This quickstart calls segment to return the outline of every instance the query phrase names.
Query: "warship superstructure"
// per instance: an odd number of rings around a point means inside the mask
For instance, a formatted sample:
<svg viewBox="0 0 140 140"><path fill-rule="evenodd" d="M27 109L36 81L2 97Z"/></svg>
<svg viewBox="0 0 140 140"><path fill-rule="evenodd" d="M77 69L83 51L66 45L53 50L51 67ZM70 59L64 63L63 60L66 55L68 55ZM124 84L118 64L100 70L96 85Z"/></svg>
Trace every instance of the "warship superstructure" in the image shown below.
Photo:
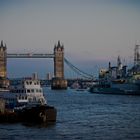
<svg viewBox="0 0 140 140"><path fill-rule="evenodd" d="M95 93L115 94L119 94L126 95L130 94L133 95L140 95L140 56L139 49L140 45L136 45L135 47L134 54L134 66L131 68L127 70L127 66L122 64L120 56L118 56L117 62L117 66L113 67L115 66L112 67L110 62L109 61L109 65L108 69L101 69L99 72L99 78L98 83L93 86L90 88L90 92Z"/></svg>

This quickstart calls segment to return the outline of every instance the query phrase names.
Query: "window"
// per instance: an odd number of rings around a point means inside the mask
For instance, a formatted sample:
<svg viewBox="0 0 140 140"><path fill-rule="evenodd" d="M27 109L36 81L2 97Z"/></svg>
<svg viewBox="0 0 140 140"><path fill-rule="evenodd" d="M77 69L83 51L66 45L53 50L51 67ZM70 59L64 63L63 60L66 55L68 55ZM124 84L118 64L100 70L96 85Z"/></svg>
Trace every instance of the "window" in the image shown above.
<svg viewBox="0 0 140 140"><path fill-rule="evenodd" d="M32 100L33 99L29 98L29 102L32 102Z"/></svg>
<svg viewBox="0 0 140 140"><path fill-rule="evenodd" d="M34 89L31 89L31 92L34 93Z"/></svg>
<svg viewBox="0 0 140 140"><path fill-rule="evenodd" d="M27 93L30 93L30 89L27 89Z"/></svg>

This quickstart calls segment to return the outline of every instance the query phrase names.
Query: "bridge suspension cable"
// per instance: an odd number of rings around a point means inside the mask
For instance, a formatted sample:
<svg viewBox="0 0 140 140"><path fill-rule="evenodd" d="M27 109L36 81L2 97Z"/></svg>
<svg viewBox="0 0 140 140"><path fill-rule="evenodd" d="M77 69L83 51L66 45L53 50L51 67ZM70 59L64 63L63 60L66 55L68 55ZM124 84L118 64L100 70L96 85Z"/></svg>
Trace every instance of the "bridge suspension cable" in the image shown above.
<svg viewBox="0 0 140 140"><path fill-rule="evenodd" d="M47 54L39 53L41 54L27 53L24 54L20 53L15 53L11 54L13 53L8 53L7 56L7 58L54 58L55 57L54 54ZM77 75L81 75L80 76L85 78L88 79L92 80L96 78L92 75L85 72L81 70L75 66L65 58L64 59L65 63L67 64L69 68L71 68Z"/></svg>
<svg viewBox="0 0 140 140"><path fill-rule="evenodd" d="M65 63L76 73L81 76L88 79L94 79L94 76L83 71L78 68L71 63L65 58L64 59Z"/></svg>

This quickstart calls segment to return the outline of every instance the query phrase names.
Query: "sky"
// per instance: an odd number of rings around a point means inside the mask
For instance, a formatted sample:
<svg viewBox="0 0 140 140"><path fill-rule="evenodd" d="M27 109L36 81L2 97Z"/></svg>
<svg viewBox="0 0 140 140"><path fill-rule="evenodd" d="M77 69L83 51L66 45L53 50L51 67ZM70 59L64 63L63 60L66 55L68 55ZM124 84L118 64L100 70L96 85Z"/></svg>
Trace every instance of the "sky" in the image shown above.
<svg viewBox="0 0 140 140"><path fill-rule="evenodd" d="M135 44L140 44L140 0L0 0L0 40L3 40L7 44L8 53L53 53L53 49L55 44L60 40L64 46L65 52L65 57L73 64L85 72L93 74L97 74L100 68L108 66L108 62L111 61L114 66L116 63L116 58L120 55L122 59L123 63L129 65L133 63L133 59L134 49ZM10 77L27 75L33 72L38 72L41 76L45 76L46 72L53 72L53 59L30 59L32 60L26 59L22 60L12 59L8 59L8 76Z"/></svg>

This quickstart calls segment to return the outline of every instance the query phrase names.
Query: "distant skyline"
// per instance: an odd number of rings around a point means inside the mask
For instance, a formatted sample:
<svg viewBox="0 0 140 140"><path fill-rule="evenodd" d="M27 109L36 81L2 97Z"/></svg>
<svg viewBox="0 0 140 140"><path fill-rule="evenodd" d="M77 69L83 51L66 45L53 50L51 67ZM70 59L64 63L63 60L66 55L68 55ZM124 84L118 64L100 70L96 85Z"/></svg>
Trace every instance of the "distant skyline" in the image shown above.
<svg viewBox="0 0 140 140"><path fill-rule="evenodd" d="M98 69L102 67L107 67L109 61L115 64L117 56L120 55L122 60L125 64L129 64L133 62L134 47L136 43L140 44L140 0L38 0L0 0L0 40L4 40L4 44L5 42L9 53L21 53L31 52L38 53L53 53L53 48L59 39L64 45L65 51L65 57L71 62L78 67L84 71L92 73L98 73ZM33 72L39 72L41 76L46 74L45 73L53 70L53 60L37 60L13 60L8 60L8 75L12 77L19 76ZM30 70L26 69L30 67ZM19 72L16 72L18 68Z"/></svg>

